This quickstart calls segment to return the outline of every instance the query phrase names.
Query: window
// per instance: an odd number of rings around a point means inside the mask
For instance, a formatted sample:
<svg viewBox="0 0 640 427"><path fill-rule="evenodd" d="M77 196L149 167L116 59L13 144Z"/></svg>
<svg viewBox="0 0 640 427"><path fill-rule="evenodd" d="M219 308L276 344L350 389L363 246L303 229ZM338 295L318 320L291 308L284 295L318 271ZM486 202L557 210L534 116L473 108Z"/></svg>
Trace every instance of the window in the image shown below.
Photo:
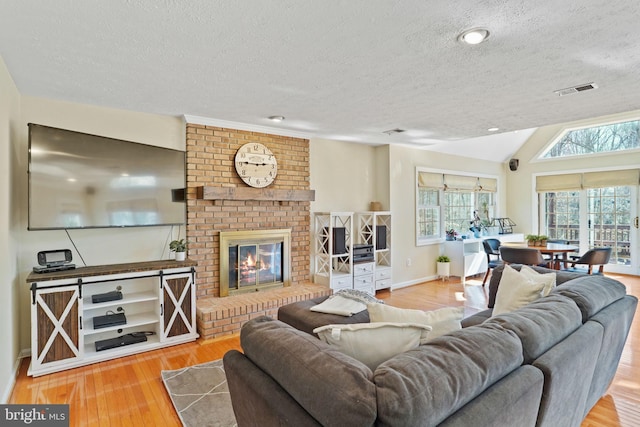
<svg viewBox="0 0 640 427"><path fill-rule="evenodd" d="M440 213L439 190L427 188L419 188L418 193L417 220L417 233L419 241L436 238L440 237L441 233L440 228Z"/></svg>
<svg viewBox="0 0 640 427"><path fill-rule="evenodd" d="M579 212L579 192L574 191L566 192L552 192L544 193L544 210L543 215L546 228L546 235L548 235L550 240L562 240L577 244L579 240L580 217Z"/></svg>
<svg viewBox="0 0 640 427"><path fill-rule="evenodd" d="M416 239L417 245L427 244L444 237L445 230L453 229L460 233L468 232L476 210L484 224L488 226L490 219L494 217L495 195L497 188L497 180L493 178L483 178L472 176L445 174L418 170L417 177L416 208Z"/></svg>
<svg viewBox="0 0 640 427"><path fill-rule="evenodd" d="M627 150L640 149L640 120L623 122L567 131L560 136L540 158L544 159L553 158L594 154L599 153L614 152Z"/></svg>

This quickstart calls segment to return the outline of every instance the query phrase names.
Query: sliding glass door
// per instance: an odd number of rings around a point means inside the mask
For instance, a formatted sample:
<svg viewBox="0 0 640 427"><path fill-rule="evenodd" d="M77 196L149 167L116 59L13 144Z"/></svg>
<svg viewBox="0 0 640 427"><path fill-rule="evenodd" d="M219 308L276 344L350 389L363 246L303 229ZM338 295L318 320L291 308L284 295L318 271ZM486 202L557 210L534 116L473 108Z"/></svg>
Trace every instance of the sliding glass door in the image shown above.
<svg viewBox="0 0 640 427"><path fill-rule="evenodd" d="M640 275L638 216L639 209L638 186L618 186L613 187L592 188L576 191L545 192L540 194L540 206L541 230L548 235L551 240L560 240L579 246L579 255L594 247L612 247L611 260L605 271Z"/></svg>

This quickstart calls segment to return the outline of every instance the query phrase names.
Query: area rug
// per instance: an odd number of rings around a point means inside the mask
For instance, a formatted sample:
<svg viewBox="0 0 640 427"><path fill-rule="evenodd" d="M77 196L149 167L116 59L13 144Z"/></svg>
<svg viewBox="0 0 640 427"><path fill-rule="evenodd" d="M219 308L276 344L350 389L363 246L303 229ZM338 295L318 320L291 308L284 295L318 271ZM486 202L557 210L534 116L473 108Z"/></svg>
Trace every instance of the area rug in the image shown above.
<svg viewBox="0 0 640 427"><path fill-rule="evenodd" d="M177 370L166 370L161 372L162 379L180 419L185 427L199 427L203 426L232 427L237 426L233 412L225 374L221 360L214 361Z"/></svg>

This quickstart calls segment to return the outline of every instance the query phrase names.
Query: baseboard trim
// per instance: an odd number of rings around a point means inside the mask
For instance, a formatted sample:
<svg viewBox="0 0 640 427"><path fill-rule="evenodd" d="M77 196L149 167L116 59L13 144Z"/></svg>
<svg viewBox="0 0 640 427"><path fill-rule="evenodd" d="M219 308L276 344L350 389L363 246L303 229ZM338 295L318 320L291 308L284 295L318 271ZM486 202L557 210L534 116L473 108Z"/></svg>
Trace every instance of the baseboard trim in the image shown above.
<svg viewBox="0 0 640 427"><path fill-rule="evenodd" d="M6 386L6 387L2 394L1 403L6 404L11 396L18 377L20 366L23 359L31 355L30 349L24 349L20 351L17 359L14 364L11 377L12 379Z"/></svg>
<svg viewBox="0 0 640 427"><path fill-rule="evenodd" d="M404 282L393 284L391 288L392 292L394 290L403 288L415 285L434 280L436 280L439 276L435 275L433 276L429 276Z"/></svg>

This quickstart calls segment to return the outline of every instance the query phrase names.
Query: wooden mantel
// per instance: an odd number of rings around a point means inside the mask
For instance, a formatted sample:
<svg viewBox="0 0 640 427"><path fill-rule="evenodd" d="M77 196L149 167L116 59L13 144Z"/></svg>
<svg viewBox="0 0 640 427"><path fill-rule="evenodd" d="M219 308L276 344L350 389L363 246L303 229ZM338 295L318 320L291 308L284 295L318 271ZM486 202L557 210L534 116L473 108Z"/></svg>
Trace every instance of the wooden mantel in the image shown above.
<svg viewBox="0 0 640 427"><path fill-rule="evenodd" d="M315 201L315 190L272 189L266 188L234 187L223 187L201 186L197 188L197 198L205 200L248 200L271 201Z"/></svg>

